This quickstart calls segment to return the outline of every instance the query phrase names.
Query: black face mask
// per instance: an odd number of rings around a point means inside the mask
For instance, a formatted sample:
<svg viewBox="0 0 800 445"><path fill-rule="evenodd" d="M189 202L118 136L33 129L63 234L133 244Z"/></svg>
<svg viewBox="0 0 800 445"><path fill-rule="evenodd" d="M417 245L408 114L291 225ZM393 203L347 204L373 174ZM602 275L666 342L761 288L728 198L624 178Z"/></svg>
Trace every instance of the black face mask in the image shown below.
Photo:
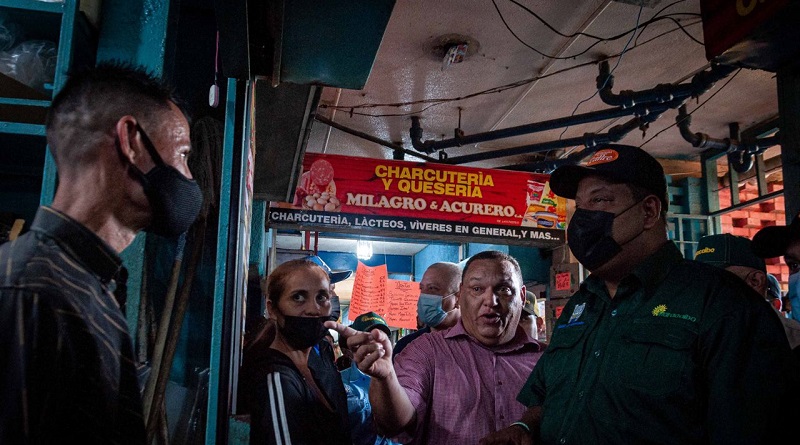
<svg viewBox="0 0 800 445"><path fill-rule="evenodd" d="M330 319L328 316L318 317L307 317L289 316L283 315L284 320L283 325L278 327L282 337L288 345L295 349L300 350L310 348L320 342L328 332L327 328L322 324Z"/></svg>
<svg viewBox="0 0 800 445"><path fill-rule="evenodd" d="M337 294L332 294L330 299L331 309L331 313L327 320L334 321L338 321L341 314L341 310L339 298Z"/></svg>
<svg viewBox="0 0 800 445"><path fill-rule="evenodd" d="M607 263L622 250L622 246L613 237L613 226L614 220L635 206L637 202L616 215L610 212L581 209L576 209L567 229L567 239L569 247L575 257L589 270L593 270ZM637 235L627 241L623 245L635 239Z"/></svg>
<svg viewBox="0 0 800 445"><path fill-rule="evenodd" d="M152 142L142 128L137 123L137 128L141 135L144 145L156 166L145 174L134 165L132 170L142 185L152 211L152 219L150 224L145 230L152 233L167 237L174 237L187 231L199 214L203 203L203 195L196 181L189 179L173 167L166 164L160 156Z"/></svg>

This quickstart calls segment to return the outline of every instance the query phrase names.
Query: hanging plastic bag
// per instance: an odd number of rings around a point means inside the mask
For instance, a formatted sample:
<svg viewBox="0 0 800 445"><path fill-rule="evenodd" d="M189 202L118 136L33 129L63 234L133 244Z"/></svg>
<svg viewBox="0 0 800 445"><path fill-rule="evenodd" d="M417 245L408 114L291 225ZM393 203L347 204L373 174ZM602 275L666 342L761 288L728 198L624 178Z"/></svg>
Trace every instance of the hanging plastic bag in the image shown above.
<svg viewBox="0 0 800 445"><path fill-rule="evenodd" d="M49 96L52 92L52 86L54 79L57 60L57 48L53 42L41 40L31 40L19 44L10 51L0 53L0 72L20 82Z"/></svg>

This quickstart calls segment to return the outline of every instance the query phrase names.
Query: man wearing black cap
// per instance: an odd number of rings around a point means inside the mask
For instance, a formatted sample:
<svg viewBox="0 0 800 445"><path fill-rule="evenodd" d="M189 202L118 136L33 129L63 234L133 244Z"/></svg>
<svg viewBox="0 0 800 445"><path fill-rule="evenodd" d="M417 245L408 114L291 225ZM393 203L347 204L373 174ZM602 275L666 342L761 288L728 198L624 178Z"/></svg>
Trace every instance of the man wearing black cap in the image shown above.
<svg viewBox="0 0 800 445"><path fill-rule="evenodd" d="M751 241L747 238L728 234L716 234L702 237L698 244L695 260L725 269L737 276L768 302L771 298L767 295L770 284L766 270L766 263L753 252ZM783 317L779 310L770 303L782 324L790 346L795 352L800 353L800 325L797 321Z"/></svg>
<svg viewBox="0 0 800 445"><path fill-rule="evenodd" d="M800 214L798 214L788 226L770 226L759 231L753 238L753 251L762 258L771 258L783 256L790 273L787 299L790 307L789 312L790 317L796 321L800 322L800 272L800 236Z"/></svg>
<svg viewBox="0 0 800 445"><path fill-rule="evenodd" d="M793 408L789 400L796 392L794 363L783 331L773 312L742 283L719 269L684 259L675 244L668 241L665 215L668 204L664 171L658 162L640 148L616 145L596 150L583 164L560 167L551 176L551 189L558 195L575 200L576 210L568 226L567 241L575 257L592 272L566 306L554 329L550 344L516 399L530 408L519 422L484 439L481 443L592 444L644 443L739 444L778 443L782 425Z"/></svg>
<svg viewBox="0 0 800 445"><path fill-rule="evenodd" d="M727 270L741 279L760 295L766 298L768 284L766 268L766 262L754 254L751 247L751 242L748 238L726 234L717 234L702 237L698 243L697 250L694 257L695 260Z"/></svg>

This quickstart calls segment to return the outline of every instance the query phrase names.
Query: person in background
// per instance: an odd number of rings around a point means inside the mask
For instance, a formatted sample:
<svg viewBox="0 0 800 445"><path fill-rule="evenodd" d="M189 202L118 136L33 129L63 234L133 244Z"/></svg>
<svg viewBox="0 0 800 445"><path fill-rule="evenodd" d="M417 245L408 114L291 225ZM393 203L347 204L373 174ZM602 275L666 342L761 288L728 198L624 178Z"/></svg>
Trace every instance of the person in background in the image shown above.
<svg viewBox="0 0 800 445"><path fill-rule="evenodd" d="M359 370L355 363L351 359L351 365L341 372L341 378L344 384L347 395L347 406L351 431L354 445L390 445L395 443L377 434L373 422L372 410L369 398L370 377ZM390 329L383 318L375 312L369 312L358 316L351 325L354 330L365 332L371 332L376 329L383 332L388 336L392 335ZM352 359L352 353L346 346L346 342L342 342L342 346Z"/></svg>
<svg viewBox="0 0 800 445"><path fill-rule="evenodd" d="M342 405L332 398L310 364L310 358L314 345L320 343L328 332L323 323L330 320L331 306L331 287L328 273L314 262L304 259L286 261L277 267L268 277L265 288L267 312L276 325L275 338L269 348L257 350L258 353L245 358L254 380L244 402L251 416L250 443L255 444L282 444L289 443L312 444L351 444L350 433L347 422L346 399Z"/></svg>
<svg viewBox="0 0 800 445"><path fill-rule="evenodd" d="M537 304L537 300L533 292L527 291L525 304L524 304L520 320L520 325L531 338L538 340L543 333L545 327L542 319L539 315L539 310Z"/></svg>
<svg viewBox="0 0 800 445"><path fill-rule="evenodd" d="M419 285L421 293L417 305L417 318L427 326L398 340L393 349L393 358L396 358L405 347L414 340L424 334L448 329L455 325L460 318L460 310L458 304L458 292L461 279L461 269L457 264L448 262L438 262L428 267L424 273Z"/></svg>
<svg viewBox="0 0 800 445"><path fill-rule="evenodd" d="M772 226L761 229L753 238L753 252L761 258L772 258L783 256L785 263L789 269L789 288L783 304L783 310L794 320L800 322L800 285L800 213L793 218L790 224L783 226Z"/></svg>
<svg viewBox="0 0 800 445"><path fill-rule="evenodd" d="M797 409L799 373L781 325L770 308L742 282L721 269L684 258L675 244L668 240L666 214L669 203L664 172L658 161L639 147L612 145L595 149L580 164L558 167L549 178L552 192L576 202L567 230L567 244L577 260L591 272L564 308L553 330L550 344L516 398L530 408L516 424L482 440L480 444L633 444L656 443L733 445L782 443L784 431Z"/></svg>
<svg viewBox="0 0 800 445"><path fill-rule="evenodd" d="M698 243L698 249L695 255L695 260L724 269L732 273L742 280L769 303L770 298L768 294L769 282L765 261L754 254L749 239L728 234L703 236ZM771 304L782 324L790 346L793 350L800 345L800 323L782 316L779 309L777 309Z"/></svg>
<svg viewBox="0 0 800 445"><path fill-rule="evenodd" d="M460 319L453 328L423 335L410 344L393 364L391 343L385 333L378 330L366 333L333 322L325 324L337 330L353 351L358 368L371 377L369 394L374 420L379 432L403 443L438 444L474 444L482 437L500 428L523 413L526 407L511 400L542 353L540 344L528 336L518 325L525 297L525 289L519 264L513 257L499 251L485 251L472 256L466 263L459 292Z"/></svg>
<svg viewBox="0 0 800 445"><path fill-rule="evenodd" d="M142 229L167 237L184 233L200 213L203 196L186 163L191 148L189 124L169 86L140 68L118 63L102 65L71 76L52 102L45 124L48 146L55 160L59 182L52 205L40 207L29 232L0 247L0 362L0 443L144 443L146 439L133 347L124 313L125 297L114 293L125 286L124 269L119 255Z"/></svg>
<svg viewBox="0 0 800 445"><path fill-rule="evenodd" d="M752 243L753 252L761 258L771 258L783 256L785 263L789 269L789 289L782 301L781 310L788 314L790 321L800 322L800 284L800 213L794 217L790 224L785 226L772 226L761 229L754 237ZM800 359L800 347L794 347L795 356Z"/></svg>

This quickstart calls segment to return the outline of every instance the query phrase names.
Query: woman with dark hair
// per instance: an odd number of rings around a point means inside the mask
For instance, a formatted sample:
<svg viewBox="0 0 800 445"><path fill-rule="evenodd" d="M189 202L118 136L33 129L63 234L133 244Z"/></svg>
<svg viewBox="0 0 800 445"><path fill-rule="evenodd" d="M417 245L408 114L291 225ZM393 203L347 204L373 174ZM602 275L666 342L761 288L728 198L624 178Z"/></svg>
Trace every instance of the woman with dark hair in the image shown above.
<svg viewBox="0 0 800 445"><path fill-rule="evenodd" d="M257 376L252 386L254 390L244 394L244 403L251 414L250 444L351 444L346 408L342 413L341 402L309 364L309 356L313 349L328 332L323 323L328 320L331 310L331 286L328 274L319 265L307 260L292 260L278 266L267 279L265 292L267 311L276 328L274 339L268 348L261 348L258 353L244 359L251 376Z"/></svg>

